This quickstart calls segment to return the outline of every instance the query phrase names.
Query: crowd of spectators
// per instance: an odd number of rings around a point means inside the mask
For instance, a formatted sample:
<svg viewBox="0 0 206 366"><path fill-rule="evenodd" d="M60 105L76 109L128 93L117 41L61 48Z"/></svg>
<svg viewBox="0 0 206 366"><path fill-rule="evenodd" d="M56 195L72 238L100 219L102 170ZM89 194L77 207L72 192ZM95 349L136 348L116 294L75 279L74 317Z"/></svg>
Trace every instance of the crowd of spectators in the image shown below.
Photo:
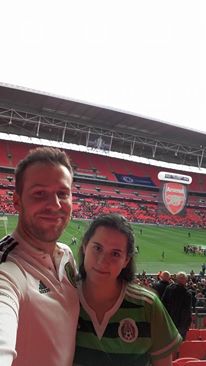
<svg viewBox="0 0 206 366"><path fill-rule="evenodd" d="M205 216L199 214L198 210L195 210L191 208L187 208L184 215L172 215L163 211L162 207L154 203L145 203L143 204L136 201L130 201L116 200L106 199L94 197L88 197L80 198L74 196L74 204L73 217L78 218L91 219L95 217L100 213L104 213L117 212L123 215L131 222L147 224L156 224L186 227L189 228L206 228L206 220Z"/></svg>
<svg viewBox="0 0 206 366"><path fill-rule="evenodd" d="M13 193L9 192L11 191L6 191L0 190L0 213L3 214L16 214L17 212L13 205Z"/></svg>
<svg viewBox="0 0 206 366"><path fill-rule="evenodd" d="M106 213L117 212L123 215L131 222L147 224L156 224L186 227L189 228L195 227L196 228L206 228L206 218L202 211L196 210L191 208L187 208L184 215L171 215L164 210L160 206L155 203L142 203L137 201L117 200L100 197L94 197L90 196L86 197L80 197L74 193L73 198L74 202L73 213L73 217L76 218L91 219L97 216L101 213ZM12 192L7 189L0 189L0 212L7 214L16 214L16 211L13 206L12 197Z"/></svg>
<svg viewBox="0 0 206 366"><path fill-rule="evenodd" d="M197 276L192 269L190 273L187 277L186 287L191 294L192 302L192 313L196 313L197 310L201 312L206 312L206 279L205 274L201 271ZM168 285L172 283L176 283L177 279L177 273L171 274L170 275L169 271L160 271L156 274L148 274L144 271L141 273L137 274L135 281L140 285L148 288L154 290L161 298L165 290Z"/></svg>

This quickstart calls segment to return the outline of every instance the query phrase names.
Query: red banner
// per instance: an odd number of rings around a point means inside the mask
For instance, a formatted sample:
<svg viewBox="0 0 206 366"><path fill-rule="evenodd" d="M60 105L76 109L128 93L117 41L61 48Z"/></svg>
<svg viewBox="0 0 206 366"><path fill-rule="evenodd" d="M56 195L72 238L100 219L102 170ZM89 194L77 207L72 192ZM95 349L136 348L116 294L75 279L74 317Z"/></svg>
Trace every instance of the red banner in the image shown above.
<svg viewBox="0 0 206 366"><path fill-rule="evenodd" d="M162 198L165 206L168 211L173 215L175 215L181 212L184 208L186 204L187 198L187 191L186 186L180 183L170 182L165 182L163 186L162 193Z"/></svg>

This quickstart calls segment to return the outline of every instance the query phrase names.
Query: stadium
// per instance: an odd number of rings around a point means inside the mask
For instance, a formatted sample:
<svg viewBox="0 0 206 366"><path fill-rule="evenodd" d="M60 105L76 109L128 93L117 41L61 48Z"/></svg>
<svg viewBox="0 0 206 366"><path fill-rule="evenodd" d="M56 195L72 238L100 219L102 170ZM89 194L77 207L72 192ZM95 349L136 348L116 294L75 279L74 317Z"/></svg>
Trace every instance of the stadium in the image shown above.
<svg viewBox="0 0 206 366"><path fill-rule="evenodd" d="M205 134L154 120L144 118L121 111L103 108L99 106L84 103L9 85L1 84L0 89L0 160L1 184L0 188L1 234L12 230L16 222L16 213L13 207L12 200L14 185L14 170L19 160L23 158L31 148L41 145L55 146L65 150L70 157L74 171L73 200L74 204L72 228L64 233L63 239L72 249L76 256L78 245L71 245L74 236L79 244L88 221L101 213L117 212L123 215L133 223L139 252L137 256L138 272L156 273L166 268L173 273L179 270L192 271L198 274L205 260L206 242L205 238L206 218L205 214L206 202L206 174ZM173 212L165 204L163 195L165 179L158 178L163 174L168 176L177 182L182 183L182 179L190 179L190 184L184 184L185 196L182 206Z"/></svg>
<svg viewBox="0 0 206 366"><path fill-rule="evenodd" d="M137 272L134 281L139 284L139 291L151 289L148 293L153 296L152 291L157 291L156 285L163 280L163 274L167 272L172 282L178 281L180 273L185 277L185 286L191 299L189 311L190 317L184 340L173 355L173 365L187 357L205 359L205 351L203 344L205 340L206 314L205 301L206 241L205 237L206 221L206 173L205 134L117 110L110 109L10 85L0 83L0 237L8 236L2 240L2 248L17 224L18 214L13 204L13 195L15 187L15 169L20 160L24 158L32 148L39 146L48 146L57 147L66 152L70 159L74 173L74 179L72 188L73 204L72 219L59 240L69 246L78 262L79 248L83 235L91 220L103 213L117 213L124 216L132 225L135 236ZM41 297L43 293L50 291L49 287L39 280L38 274L37 287L31 291ZM134 303L127 298L128 308L122 305L120 312L126 311L125 323L130 324L129 307L133 310ZM187 318L186 307L181 301L178 305L178 317L182 310L181 318ZM53 172L54 187L57 179L51 164L46 172ZM96 350L89 344L89 362ZM120 354L122 366L128 359L129 353L125 353L124 357ZM78 359L80 346L77 337L76 355ZM27 179L33 182L36 178L33 172ZM62 268L67 273L66 266L71 264L67 260ZM6 247L5 254L17 242ZM154 318L161 319L162 324L168 323L155 314ZM66 284L70 279L70 270L68 269ZM70 201L67 205L71 211L71 195L69 190ZM91 339L83 334L83 342ZM110 350L113 339L108 337ZM138 324L144 324L145 319L141 318ZM157 331L161 333L161 324L158 324ZM19 282L18 271L14 281ZM26 295L31 301L27 286ZM51 270L50 264L47 269L49 274ZM41 176L42 166L38 171ZM39 254L45 259L46 255ZM70 314L67 307L66 314ZM67 329L68 323L64 322ZM76 290L75 286L69 286ZM35 252L41 253L39 249Z"/></svg>

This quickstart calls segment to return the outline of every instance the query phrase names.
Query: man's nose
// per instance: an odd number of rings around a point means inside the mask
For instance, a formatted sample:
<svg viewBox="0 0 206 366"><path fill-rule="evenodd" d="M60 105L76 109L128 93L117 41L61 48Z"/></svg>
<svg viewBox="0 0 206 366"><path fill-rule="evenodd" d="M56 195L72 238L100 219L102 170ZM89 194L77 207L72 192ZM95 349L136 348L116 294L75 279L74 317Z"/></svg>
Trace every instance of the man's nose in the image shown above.
<svg viewBox="0 0 206 366"><path fill-rule="evenodd" d="M49 195L47 202L47 207L56 208L56 209L61 207L61 204L60 199L57 194L53 194Z"/></svg>

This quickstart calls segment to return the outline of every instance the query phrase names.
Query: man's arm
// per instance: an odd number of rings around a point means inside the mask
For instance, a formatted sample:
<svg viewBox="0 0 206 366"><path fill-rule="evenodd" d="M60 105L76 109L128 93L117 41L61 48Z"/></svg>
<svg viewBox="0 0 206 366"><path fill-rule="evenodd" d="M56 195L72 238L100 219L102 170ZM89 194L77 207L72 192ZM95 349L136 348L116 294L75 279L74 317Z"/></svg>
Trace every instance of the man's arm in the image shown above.
<svg viewBox="0 0 206 366"><path fill-rule="evenodd" d="M16 345L17 323L17 317L15 313L11 307L6 302L5 304L4 299L1 293L0 294L0 365L9 366L11 366L16 356L15 345Z"/></svg>
<svg viewBox="0 0 206 366"><path fill-rule="evenodd" d="M0 365L8 366L12 365L13 361L16 357L16 338L18 325L19 309L19 305L24 290L25 284L25 279L22 273L18 267L14 263L10 262L11 263L2 263L0 266ZM17 287L19 283L21 283L20 288Z"/></svg>

